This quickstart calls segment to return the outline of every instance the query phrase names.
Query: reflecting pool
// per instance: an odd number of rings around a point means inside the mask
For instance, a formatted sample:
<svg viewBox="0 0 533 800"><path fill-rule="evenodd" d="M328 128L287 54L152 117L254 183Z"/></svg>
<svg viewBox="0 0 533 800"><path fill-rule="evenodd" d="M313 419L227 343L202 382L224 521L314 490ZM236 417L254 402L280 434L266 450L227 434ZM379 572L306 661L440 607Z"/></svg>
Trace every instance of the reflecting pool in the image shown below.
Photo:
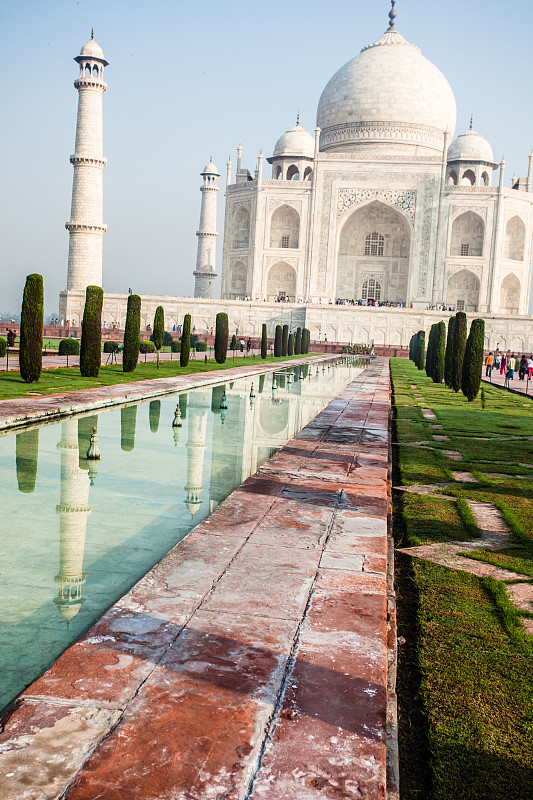
<svg viewBox="0 0 533 800"><path fill-rule="evenodd" d="M195 390L105 412L72 416L64 421L0 437L0 479L2 503L2 543L0 555L0 710L56 659L61 652L78 637L236 487L299 430L351 381L364 367L355 361L329 366L306 365L209 388ZM92 430L96 427L101 460L89 461L86 456Z"/></svg>

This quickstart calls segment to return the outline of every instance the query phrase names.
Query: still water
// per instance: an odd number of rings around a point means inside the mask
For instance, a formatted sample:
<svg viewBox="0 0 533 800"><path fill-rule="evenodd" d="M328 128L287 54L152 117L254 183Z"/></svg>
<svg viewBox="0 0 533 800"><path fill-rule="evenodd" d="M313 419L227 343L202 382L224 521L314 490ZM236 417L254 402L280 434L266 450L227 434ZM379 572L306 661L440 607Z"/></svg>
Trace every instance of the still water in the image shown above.
<svg viewBox="0 0 533 800"><path fill-rule="evenodd" d="M0 558L0 710L41 673L100 616L249 475L306 424L363 369L357 361L329 367L305 366L253 378L253 398L250 378L91 415L77 415L59 423L0 437L0 472L2 527ZM87 461L86 455L93 426L97 428L101 461ZM182 427L172 427L179 399Z"/></svg>

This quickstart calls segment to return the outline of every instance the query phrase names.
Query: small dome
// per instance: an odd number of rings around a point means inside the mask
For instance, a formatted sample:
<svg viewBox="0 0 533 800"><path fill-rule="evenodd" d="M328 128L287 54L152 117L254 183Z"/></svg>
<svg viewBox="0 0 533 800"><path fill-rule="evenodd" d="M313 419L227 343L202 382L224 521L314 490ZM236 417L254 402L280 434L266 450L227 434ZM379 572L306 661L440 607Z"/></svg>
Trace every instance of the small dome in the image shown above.
<svg viewBox="0 0 533 800"><path fill-rule="evenodd" d="M339 69L326 86L320 98L317 113L317 124L321 129L321 150L351 150L358 146L376 145L396 152L401 145L423 147L441 152L444 131L454 132L456 119L456 105L451 86L438 68L422 55L419 49L405 40L396 30L389 29L384 35Z"/></svg>
<svg viewBox="0 0 533 800"><path fill-rule="evenodd" d="M481 161L494 163L492 147L487 140L473 129L469 129L464 133L458 136L452 143L449 148L447 158L449 162L458 160L471 162L472 161Z"/></svg>
<svg viewBox="0 0 533 800"><path fill-rule="evenodd" d="M299 121L295 127L285 132L277 141L274 149L273 156L302 156L314 158L314 140L312 135L302 127L301 128Z"/></svg>
<svg viewBox="0 0 533 800"><path fill-rule="evenodd" d="M92 37L89 41L84 44L80 52L80 54L75 60L79 62L80 61L87 58L97 60L104 63L104 66L107 66L109 62L106 60L102 49Z"/></svg>
<svg viewBox="0 0 533 800"><path fill-rule="evenodd" d="M201 173L202 175L209 174L220 176L220 174L215 166L211 160L204 168Z"/></svg>

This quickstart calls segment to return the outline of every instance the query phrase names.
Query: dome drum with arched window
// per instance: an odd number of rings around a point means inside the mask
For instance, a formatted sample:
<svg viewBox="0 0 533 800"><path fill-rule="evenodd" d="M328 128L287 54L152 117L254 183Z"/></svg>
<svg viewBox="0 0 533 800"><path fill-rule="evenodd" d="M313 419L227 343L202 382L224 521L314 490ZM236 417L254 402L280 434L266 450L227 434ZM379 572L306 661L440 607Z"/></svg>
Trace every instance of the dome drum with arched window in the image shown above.
<svg viewBox="0 0 533 800"><path fill-rule="evenodd" d="M299 116L295 127L285 132L277 141L274 149L273 156L267 159L268 163L272 165L272 178L276 180L310 180L312 175L314 154L314 138L299 124Z"/></svg>
<svg viewBox="0 0 533 800"><path fill-rule="evenodd" d="M448 186L491 186L492 172L499 167L494 161L492 147L487 140L470 127L466 132L458 136L449 147L447 157L447 165L446 182Z"/></svg>

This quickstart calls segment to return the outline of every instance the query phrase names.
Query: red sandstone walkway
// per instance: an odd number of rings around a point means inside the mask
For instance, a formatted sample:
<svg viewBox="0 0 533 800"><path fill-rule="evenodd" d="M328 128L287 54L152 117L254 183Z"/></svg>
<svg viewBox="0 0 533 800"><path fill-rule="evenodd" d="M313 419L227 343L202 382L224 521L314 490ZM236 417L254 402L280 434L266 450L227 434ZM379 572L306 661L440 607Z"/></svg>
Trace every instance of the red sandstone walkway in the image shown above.
<svg viewBox="0 0 533 800"><path fill-rule="evenodd" d="M533 381L519 380L518 375L518 370L516 370L514 379L509 382L509 388L513 391L520 393L527 394L531 397L533 394ZM492 370L492 379L485 377L485 367L483 367L483 373L482 380L485 382L501 388L505 388L505 375L500 375L500 371Z"/></svg>
<svg viewBox="0 0 533 800"><path fill-rule="evenodd" d="M387 679L387 551L389 383L387 359L378 359L308 425L201 523L124 597L28 691L5 722L0 738L0 799L5 800L48 798L87 800L303 800L394 797L395 787L386 787Z"/></svg>

